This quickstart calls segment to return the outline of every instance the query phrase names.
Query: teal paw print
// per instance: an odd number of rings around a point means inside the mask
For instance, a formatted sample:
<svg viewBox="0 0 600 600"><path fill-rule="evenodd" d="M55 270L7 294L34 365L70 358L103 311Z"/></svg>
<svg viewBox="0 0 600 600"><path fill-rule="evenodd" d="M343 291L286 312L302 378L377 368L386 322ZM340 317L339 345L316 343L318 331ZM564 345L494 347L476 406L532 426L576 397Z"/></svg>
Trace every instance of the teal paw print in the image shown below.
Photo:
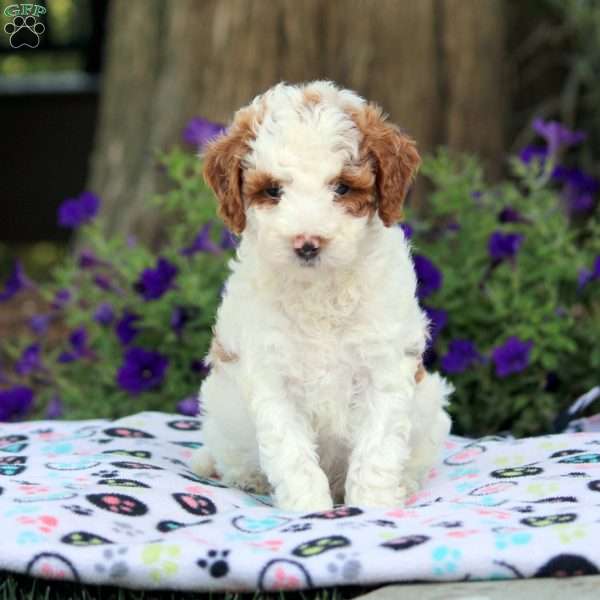
<svg viewBox="0 0 600 600"><path fill-rule="evenodd" d="M434 561L433 572L434 575L439 576L451 575L456 573L458 569L458 563L462 555L461 551L457 549L453 549L446 546L438 546L432 550L432 557Z"/></svg>
<svg viewBox="0 0 600 600"><path fill-rule="evenodd" d="M516 533L502 533L496 534L495 544L497 549L502 550L507 548L512 545L524 545L529 543L532 537L530 533L524 532L518 532Z"/></svg>

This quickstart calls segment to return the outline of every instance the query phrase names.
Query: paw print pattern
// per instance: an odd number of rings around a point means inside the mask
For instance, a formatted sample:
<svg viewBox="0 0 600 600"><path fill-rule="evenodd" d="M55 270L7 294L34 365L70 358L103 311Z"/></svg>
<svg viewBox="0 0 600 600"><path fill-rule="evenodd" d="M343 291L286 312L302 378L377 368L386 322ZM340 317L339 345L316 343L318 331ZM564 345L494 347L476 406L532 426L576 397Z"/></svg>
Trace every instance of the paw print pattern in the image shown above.
<svg viewBox="0 0 600 600"><path fill-rule="evenodd" d="M149 511L146 505L133 497L122 494L92 494L87 496L86 499L99 508L118 514L126 516L143 516Z"/></svg>
<svg viewBox="0 0 600 600"><path fill-rule="evenodd" d="M136 429L130 428L117 427L115 428L109 428L104 430L104 432L107 436L120 438L133 439L153 439L155 436L144 431Z"/></svg>
<svg viewBox="0 0 600 600"><path fill-rule="evenodd" d="M203 569L207 569L209 574L214 578L220 578L226 576L229 572L229 565L226 559L231 551L227 550L220 551L214 550L209 550L206 559L201 559L196 562L198 566Z"/></svg>
<svg viewBox="0 0 600 600"><path fill-rule="evenodd" d="M77 531L66 535L61 538L61 541L66 544L80 547L95 546L106 544L112 544L112 541L99 535L83 531Z"/></svg>
<svg viewBox="0 0 600 600"><path fill-rule="evenodd" d="M434 562L433 571L434 575L440 577L454 574L458 569L458 563L462 555L461 551L457 549L453 549L446 546L438 546L432 550L432 557Z"/></svg>
<svg viewBox="0 0 600 600"><path fill-rule="evenodd" d="M329 520L338 519L355 516L363 514L362 510L356 507L344 506L340 506L331 510L313 513L303 516L304 519L325 519Z"/></svg>
<svg viewBox="0 0 600 600"><path fill-rule="evenodd" d="M337 548L350 546L350 540L343 536L338 536L334 535L315 539L304 543L291 550L293 555L303 558L307 558L319 555Z"/></svg>
<svg viewBox="0 0 600 600"><path fill-rule="evenodd" d="M297 533L305 531L312 529L312 523L296 523L291 525L281 530L284 533Z"/></svg>
<svg viewBox="0 0 600 600"><path fill-rule="evenodd" d="M5 33L10 34L9 42L12 48L19 48L24 47L35 48L39 45L40 37L45 32L45 27L43 23L37 21L35 17L30 15L25 18L21 16L16 16L13 21L6 24L4 28Z"/></svg>
<svg viewBox="0 0 600 600"><path fill-rule="evenodd" d="M83 507L79 505L63 505L62 509L63 508L77 515L84 516L91 516L94 512L94 510L89 508Z"/></svg>
<svg viewBox="0 0 600 600"><path fill-rule="evenodd" d="M115 470L101 470L99 471L93 472L92 475L97 477L110 478L117 477L119 474L119 472Z"/></svg>
<svg viewBox="0 0 600 600"><path fill-rule="evenodd" d="M155 582L159 582L165 578L175 575L179 569L178 563L181 553L181 548L176 545L160 543L152 543L146 545L142 552L141 559L144 565L150 567L150 576Z"/></svg>
<svg viewBox="0 0 600 600"><path fill-rule="evenodd" d="M128 551L127 547L121 547L115 550L111 549L106 549L103 553L103 562L94 564L94 570L100 574L107 574L112 579L117 579L125 577L129 573L129 568L126 561L124 559Z"/></svg>
<svg viewBox="0 0 600 600"><path fill-rule="evenodd" d="M167 424L170 428L180 431L197 431L201 429L202 425L201 421L197 420L189 419L181 419L172 421Z"/></svg>
<svg viewBox="0 0 600 600"><path fill-rule="evenodd" d="M337 562L332 562L327 565L327 569L331 574L340 576L344 581L351 582L358 580L362 569L362 564L356 557L358 553L354 553L352 557L348 558L344 553L338 553L335 557Z"/></svg>

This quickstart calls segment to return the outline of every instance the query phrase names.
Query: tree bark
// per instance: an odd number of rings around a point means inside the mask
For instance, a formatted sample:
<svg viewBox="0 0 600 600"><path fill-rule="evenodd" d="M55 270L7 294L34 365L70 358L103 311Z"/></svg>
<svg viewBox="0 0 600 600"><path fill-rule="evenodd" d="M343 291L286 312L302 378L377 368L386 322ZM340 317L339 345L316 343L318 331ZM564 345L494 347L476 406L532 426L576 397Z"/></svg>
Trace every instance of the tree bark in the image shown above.
<svg viewBox="0 0 600 600"><path fill-rule="evenodd" d="M504 87L501 76L503 61L503 19L500 0L113 0L109 23L109 35L98 131L89 187L102 196L109 230L133 234L152 242L161 228L147 209L146 201L161 184L154 153L179 141L182 128L191 117L200 115L215 121L228 122L232 112L281 79L294 83L319 78L331 79L382 105L392 120L416 138L422 151L430 151L440 144L484 155L493 174L499 171L503 140Z"/></svg>

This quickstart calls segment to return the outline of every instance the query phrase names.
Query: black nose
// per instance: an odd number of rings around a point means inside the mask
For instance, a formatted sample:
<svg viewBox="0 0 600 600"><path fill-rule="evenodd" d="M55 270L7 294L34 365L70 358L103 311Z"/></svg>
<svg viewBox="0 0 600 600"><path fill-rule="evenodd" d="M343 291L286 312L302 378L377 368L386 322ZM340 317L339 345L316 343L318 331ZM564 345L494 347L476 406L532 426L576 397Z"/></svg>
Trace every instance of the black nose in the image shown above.
<svg viewBox="0 0 600 600"><path fill-rule="evenodd" d="M308 261L314 258L319 254L320 248L312 243L306 241L300 248L296 248L295 251L298 256L304 260Z"/></svg>

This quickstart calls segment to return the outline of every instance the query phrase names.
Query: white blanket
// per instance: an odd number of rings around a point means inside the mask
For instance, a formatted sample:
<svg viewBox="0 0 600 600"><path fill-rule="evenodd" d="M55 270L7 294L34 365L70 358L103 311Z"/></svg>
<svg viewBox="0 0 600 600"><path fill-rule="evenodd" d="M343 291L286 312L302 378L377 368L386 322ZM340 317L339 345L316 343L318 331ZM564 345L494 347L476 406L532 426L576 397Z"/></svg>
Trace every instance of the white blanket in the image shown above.
<svg viewBox="0 0 600 600"><path fill-rule="evenodd" d="M396 581L487 579L599 573L600 549L600 433L574 433L519 440L450 438L442 462L431 474L427 487L404 507L377 511L344 506L327 513L303 514L274 510L267 499L224 487L218 481L198 479L187 467L193 448L202 444L201 420L157 413L142 413L115 421L33 422L0 425L0 570L53 578L147 589L215 590L294 589L348 584L373 585Z"/></svg>

